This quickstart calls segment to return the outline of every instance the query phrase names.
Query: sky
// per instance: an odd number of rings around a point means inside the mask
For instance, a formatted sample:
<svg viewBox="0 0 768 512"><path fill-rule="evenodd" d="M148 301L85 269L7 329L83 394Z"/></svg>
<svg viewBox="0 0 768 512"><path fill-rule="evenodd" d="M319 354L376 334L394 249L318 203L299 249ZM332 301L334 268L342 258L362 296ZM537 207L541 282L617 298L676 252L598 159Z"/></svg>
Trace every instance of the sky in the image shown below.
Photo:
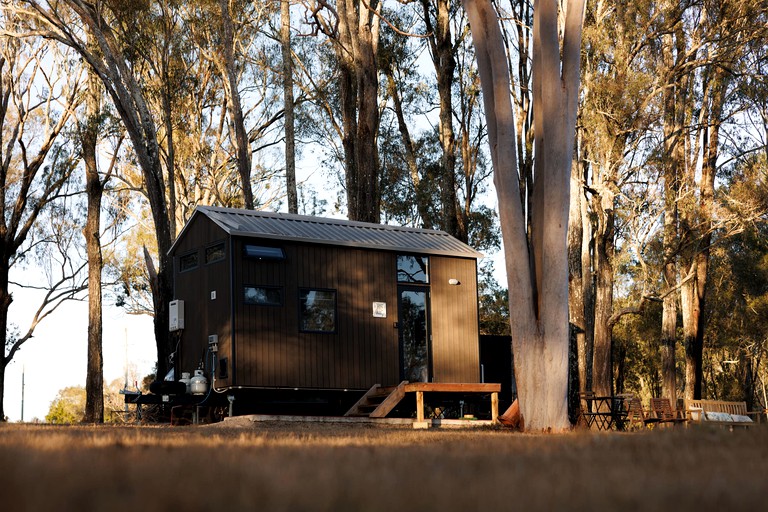
<svg viewBox="0 0 768 512"><path fill-rule="evenodd" d="M24 403L23 420L44 419L59 390L69 386L85 386L87 362L87 302L67 302L38 325L33 338L27 341L17 353L6 370L4 409L10 422L21 421L22 389L22 372L24 376ZM104 374L105 384L119 378L123 382L127 366L132 379L137 375L139 380L153 371L156 357L152 317L126 315L121 308L104 304L103 337ZM39 302L34 293L17 288L13 290L14 301L11 306L10 320L25 331L31 317Z"/></svg>

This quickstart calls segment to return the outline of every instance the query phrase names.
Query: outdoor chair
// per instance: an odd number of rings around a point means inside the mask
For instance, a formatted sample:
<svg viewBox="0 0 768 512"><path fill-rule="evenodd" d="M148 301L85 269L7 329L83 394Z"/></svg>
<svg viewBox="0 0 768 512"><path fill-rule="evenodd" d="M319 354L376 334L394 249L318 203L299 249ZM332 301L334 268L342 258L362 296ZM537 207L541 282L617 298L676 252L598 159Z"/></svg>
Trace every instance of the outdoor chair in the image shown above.
<svg viewBox="0 0 768 512"><path fill-rule="evenodd" d="M689 420L684 415L677 411L673 411L671 405L669 398L651 398L651 411L654 417L657 418L658 422L664 424L671 424L675 425L684 424Z"/></svg>
<svg viewBox="0 0 768 512"><path fill-rule="evenodd" d="M631 429L636 426L641 428L658 423L659 422L659 418L650 415L648 411L644 410L640 398L636 397L631 397L626 400L627 406L627 413L625 421L627 429Z"/></svg>

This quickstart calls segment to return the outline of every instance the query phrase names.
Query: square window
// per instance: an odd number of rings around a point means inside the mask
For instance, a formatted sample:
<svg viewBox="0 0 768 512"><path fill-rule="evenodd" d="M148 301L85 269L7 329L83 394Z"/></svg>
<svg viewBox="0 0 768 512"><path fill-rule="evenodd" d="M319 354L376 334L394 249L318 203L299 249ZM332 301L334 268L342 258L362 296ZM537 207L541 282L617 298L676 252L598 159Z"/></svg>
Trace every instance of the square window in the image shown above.
<svg viewBox="0 0 768 512"><path fill-rule="evenodd" d="M317 332L330 333L335 332L336 308L336 290L329 290L301 289L299 293L300 305L300 330L306 332Z"/></svg>
<svg viewBox="0 0 768 512"><path fill-rule="evenodd" d="M180 272L190 271L198 266L198 255L197 251L184 255L179 258L179 266Z"/></svg>
<svg viewBox="0 0 768 512"><path fill-rule="evenodd" d="M225 257L225 246L224 241L211 246L207 247L205 251L205 260L206 264L212 263L223 260Z"/></svg>
<svg viewBox="0 0 768 512"><path fill-rule="evenodd" d="M429 284L429 271L428 273L429 262L428 257L423 256L397 255L397 278L398 282L406 283L425 284Z"/></svg>
<svg viewBox="0 0 768 512"><path fill-rule="evenodd" d="M278 287L262 286L245 286L244 291L244 300L246 304L255 305L280 306L283 304L282 293L282 288Z"/></svg>

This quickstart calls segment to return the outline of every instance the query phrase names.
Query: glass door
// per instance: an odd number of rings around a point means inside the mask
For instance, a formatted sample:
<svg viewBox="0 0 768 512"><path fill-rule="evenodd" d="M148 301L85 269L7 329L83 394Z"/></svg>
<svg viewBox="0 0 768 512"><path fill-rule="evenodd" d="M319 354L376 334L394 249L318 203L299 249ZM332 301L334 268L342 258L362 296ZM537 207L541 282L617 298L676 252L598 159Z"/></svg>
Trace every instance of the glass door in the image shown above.
<svg viewBox="0 0 768 512"><path fill-rule="evenodd" d="M398 286L398 320L401 363L401 378L410 382L429 382L430 378L429 293L427 288L415 286L402 286Z"/></svg>

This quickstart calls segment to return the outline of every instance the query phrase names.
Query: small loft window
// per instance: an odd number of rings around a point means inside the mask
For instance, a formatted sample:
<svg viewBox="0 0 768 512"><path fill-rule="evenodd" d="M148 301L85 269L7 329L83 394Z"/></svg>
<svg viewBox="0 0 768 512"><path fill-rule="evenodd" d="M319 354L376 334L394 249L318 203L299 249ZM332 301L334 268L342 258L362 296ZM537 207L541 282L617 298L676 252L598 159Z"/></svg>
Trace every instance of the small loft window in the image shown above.
<svg viewBox="0 0 768 512"><path fill-rule="evenodd" d="M223 260L225 257L225 245L223 241L214 245L207 247L205 251L205 260L206 264L217 262Z"/></svg>
<svg viewBox="0 0 768 512"><path fill-rule="evenodd" d="M285 254L282 248L277 247L263 246L251 244L247 244L244 246L245 256L248 258L261 260L280 261L285 260Z"/></svg>
<svg viewBox="0 0 768 512"><path fill-rule="evenodd" d="M299 293L300 305L300 330L304 332L334 333L336 329L335 323L336 319L336 290L331 290L301 289Z"/></svg>
<svg viewBox="0 0 768 512"><path fill-rule="evenodd" d="M427 256L397 255L397 280L402 283L429 284L429 271L428 273L429 261Z"/></svg>
<svg viewBox="0 0 768 512"><path fill-rule="evenodd" d="M190 271L198 266L198 255L197 251L181 256L179 259L179 268L180 272Z"/></svg>
<svg viewBox="0 0 768 512"><path fill-rule="evenodd" d="M262 286L245 286L244 291L244 300L247 305L283 306L283 297L282 288L278 287Z"/></svg>

